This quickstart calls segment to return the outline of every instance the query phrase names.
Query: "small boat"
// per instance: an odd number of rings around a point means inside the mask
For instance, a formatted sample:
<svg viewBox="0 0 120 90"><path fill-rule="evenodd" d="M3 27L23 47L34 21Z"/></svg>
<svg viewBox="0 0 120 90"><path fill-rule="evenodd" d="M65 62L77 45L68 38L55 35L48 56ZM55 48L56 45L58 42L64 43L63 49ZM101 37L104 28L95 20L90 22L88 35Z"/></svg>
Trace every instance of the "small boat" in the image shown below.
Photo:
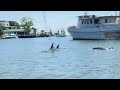
<svg viewBox="0 0 120 90"><path fill-rule="evenodd" d="M61 30L61 35L58 30L58 33L57 31L56 37L65 37L66 35L64 30Z"/></svg>
<svg viewBox="0 0 120 90"><path fill-rule="evenodd" d="M15 35L17 34L11 34L9 35L3 35L2 39L9 39L13 38L17 38L19 37Z"/></svg>
<svg viewBox="0 0 120 90"><path fill-rule="evenodd" d="M17 34L11 34L7 36L8 39L13 38L17 38L19 37L15 35Z"/></svg>

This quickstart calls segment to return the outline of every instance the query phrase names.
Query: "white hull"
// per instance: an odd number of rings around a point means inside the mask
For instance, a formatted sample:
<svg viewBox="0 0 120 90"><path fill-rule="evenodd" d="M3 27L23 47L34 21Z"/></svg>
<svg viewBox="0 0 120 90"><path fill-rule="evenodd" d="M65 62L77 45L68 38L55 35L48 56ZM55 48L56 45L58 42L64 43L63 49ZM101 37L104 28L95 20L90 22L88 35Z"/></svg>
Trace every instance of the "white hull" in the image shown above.
<svg viewBox="0 0 120 90"><path fill-rule="evenodd" d="M14 34L9 34L11 35L3 35L2 39L8 39L17 38L19 37Z"/></svg>
<svg viewBox="0 0 120 90"><path fill-rule="evenodd" d="M104 33L97 33L99 32L89 33L91 32L86 33L82 32L84 33L80 33L70 32L70 33L73 38L73 40L77 40L86 39L86 40L93 39L97 39L95 40L100 39L105 39L105 38L104 35L105 37Z"/></svg>
<svg viewBox="0 0 120 90"><path fill-rule="evenodd" d="M73 40L79 40L83 39L86 40L84 39L89 40L89 39L93 40L92 39L97 40L101 39L99 40L106 39L120 39L120 26L118 27L111 27L97 28L93 28L79 29L75 28L73 29L69 28L68 31L71 35L73 38Z"/></svg>

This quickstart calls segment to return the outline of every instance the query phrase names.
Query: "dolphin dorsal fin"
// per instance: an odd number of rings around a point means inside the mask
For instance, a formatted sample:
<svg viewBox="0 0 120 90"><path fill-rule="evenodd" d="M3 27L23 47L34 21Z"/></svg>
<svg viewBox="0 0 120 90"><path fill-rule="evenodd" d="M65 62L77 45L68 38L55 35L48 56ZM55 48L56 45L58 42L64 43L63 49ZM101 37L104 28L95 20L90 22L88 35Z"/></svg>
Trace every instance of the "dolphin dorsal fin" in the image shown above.
<svg viewBox="0 0 120 90"><path fill-rule="evenodd" d="M55 48L59 49L59 45Z"/></svg>
<svg viewBox="0 0 120 90"><path fill-rule="evenodd" d="M53 44L54 44L53 42L50 48L51 50L53 48Z"/></svg>

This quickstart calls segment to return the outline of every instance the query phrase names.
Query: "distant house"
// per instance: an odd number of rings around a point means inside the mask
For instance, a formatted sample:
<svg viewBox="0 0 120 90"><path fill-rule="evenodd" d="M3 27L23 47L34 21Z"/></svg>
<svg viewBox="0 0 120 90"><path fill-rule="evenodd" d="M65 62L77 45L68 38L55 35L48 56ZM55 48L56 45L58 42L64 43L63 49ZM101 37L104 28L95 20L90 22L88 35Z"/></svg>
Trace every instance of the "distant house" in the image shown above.
<svg viewBox="0 0 120 90"><path fill-rule="evenodd" d="M8 21L2 20L4 21L0 21L1 26L7 27L11 26L9 24L9 21Z"/></svg>

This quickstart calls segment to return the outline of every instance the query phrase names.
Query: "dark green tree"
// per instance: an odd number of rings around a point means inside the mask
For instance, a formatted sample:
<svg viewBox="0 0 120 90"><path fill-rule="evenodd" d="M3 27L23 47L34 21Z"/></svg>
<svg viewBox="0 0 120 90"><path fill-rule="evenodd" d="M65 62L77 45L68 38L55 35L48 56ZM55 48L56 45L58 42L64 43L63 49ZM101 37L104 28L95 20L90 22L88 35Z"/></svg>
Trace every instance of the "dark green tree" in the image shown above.
<svg viewBox="0 0 120 90"><path fill-rule="evenodd" d="M3 35L4 32L2 28L0 26L0 36Z"/></svg>
<svg viewBox="0 0 120 90"><path fill-rule="evenodd" d="M29 33L32 26L34 25L32 19L31 18L23 17L21 20L21 25L23 29L25 29L26 32Z"/></svg>
<svg viewBox="0 0 120 90"><path fill-rule="evenodd" d="M6 29L1 23L0 25L0 29L5 30Z"/></svg>
<svg viewBox="0 0 120 90"><path fill-rule="evenodd" d="M20 24L18 22L14 21L9 21L10 26L16 26L18 30L19 28L20 30Z"/></svg>

